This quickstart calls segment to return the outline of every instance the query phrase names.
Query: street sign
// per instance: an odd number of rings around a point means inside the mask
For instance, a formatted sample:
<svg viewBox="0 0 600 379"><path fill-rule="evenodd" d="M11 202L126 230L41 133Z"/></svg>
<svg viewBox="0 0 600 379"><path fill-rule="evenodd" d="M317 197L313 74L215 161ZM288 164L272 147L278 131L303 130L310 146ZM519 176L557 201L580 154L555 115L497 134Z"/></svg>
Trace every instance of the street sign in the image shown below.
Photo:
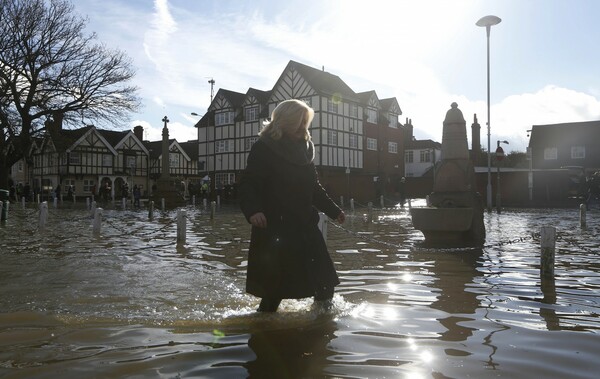
<svg viewBox="0 0 600 379"><path fill-rule="evenodd" d="M496 159L499 161L503 160L503 159L505 156L504 151L501 146L498 146L496 150Z"/></svg>

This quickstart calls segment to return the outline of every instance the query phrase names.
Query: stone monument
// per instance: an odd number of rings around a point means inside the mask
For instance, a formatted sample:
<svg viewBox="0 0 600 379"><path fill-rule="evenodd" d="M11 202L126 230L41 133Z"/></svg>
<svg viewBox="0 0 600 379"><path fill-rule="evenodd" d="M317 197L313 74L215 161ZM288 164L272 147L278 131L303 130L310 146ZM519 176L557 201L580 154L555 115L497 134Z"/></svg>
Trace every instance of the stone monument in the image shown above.
<svg viewBox="0 0 600 379"><path fill-rule="evenodd" d="M156 183L156 189L152 194L151 199L155 202L155 206L159 207L161 199L165 199L165 208L173 208L186 205L183 195L177 189L175 183L171 178L170 174L169 135L167 124L169 120L166 115L162 120L164 124L162 132L162 151L161 174Z"/></svg>
<svg viewBox="0 0 600 379"><path fill-rule="evenodd" d="M463 116L456 103L452 103L443 123L442 152L442 159L434 174L433 192L428 196L428 203L426 207L416 207L411 209L413 226L424 234L426 244L438 246L452 247L465 246L482 246L485 241L485 226L483 220L483 204L480 194L476 192L475 175L473 163L469 158L466 130L466 123Z"/></svg>

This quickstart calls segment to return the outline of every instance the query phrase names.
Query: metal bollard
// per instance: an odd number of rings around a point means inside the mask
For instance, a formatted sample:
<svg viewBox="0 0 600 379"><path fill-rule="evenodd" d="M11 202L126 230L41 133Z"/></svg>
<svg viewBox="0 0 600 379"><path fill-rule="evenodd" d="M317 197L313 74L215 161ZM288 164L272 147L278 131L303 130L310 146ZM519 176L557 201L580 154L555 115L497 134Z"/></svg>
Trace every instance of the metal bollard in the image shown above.
<svg viewBox="0 0 600 379"><path fill-rule="evenodd" d="M352 212L354 212L355 208L354 200L352 197L350 200L350 207Z"/></svg>
<svg viewBox="0 0 600 379"><path fill-rule="evenodd" d="M149 210L148 216L151 221L153 219L154 209L154 201L150 201L149 204L148 208Z"/></svg>
<svg viewBox="0 0 600 379"><path fill-rule="evenodd" d="M380 205L383 210L384 206L385 208L384 197L382 194L380 197Z"/></svg>
<svg viewBox="0 0 600 379"><path fill-rule="evenodd" d="M220 209L221 201L220 195L217 195L217 207L219 207Z"/></svg>
<svg viewBox="0 0 600 379"><path fill-rule="evenodd" d="M161 209L164 213L166 207L165 206L165 199L163 198L161 198Z"/></svg>
<svg viewBox="0 0 600 379"><path fill-rule="evenodd" d="M207 209L207 200L205 197L203 200L203 209L207 210L205 209Z"/></svg>
<svg viewBox="0 0 600 379"><path fill-rule="evenodd" d="M186 241L186 225L187 211L183 209L178 209L177 214L177 243L180 244L184 244Z"/></svg>
<svg viewBox="0 0 600 379"><path fill-rule="evenodd" d="M340 197L340 207L343 208L344 206L344 197L342 194Z"/></svg>
<svg viewBox="0 0 600 379"><path fill-rule="evenodd" d="M21 203L22 201L22 209L25 209L25 198L23 195L22 199Z"/></svg>
<svg viewBox="0 0 600 379"><path fill-rule="evenodd" d="M58 204L58 199L59 198L55 197L54 198L53 204L56 209Z"/></svg>
<svg viewBox="0 0 600 379"><path fill-rule="evenodd" d="M124 197L122 199L122 209L125 210L126 208L127 199L128 198Z"/></svg>
<svg viewBox="0 0 600 379"><path fill-rule="evenodd" d="M372 202L368 202L367 220L369 223L372 222L373 218L373 204Z"/></svg>
<svg viewBox="0 0 600 379"><path fill-rule="evenodd" d="M541 276L546 277L554 277L555 250L556 234L556 228L551 226L546 226L541 228L541 259L540 270Z"/></svg>
<svg viewBox="0 0 600 379"><path fill-rule="evenodd" d="M102 208L97 208L95 211L93 223L93 232L95 235L99 235L101 231L102 216L103 210Z"/></svg>
<svg viewBox="0 0 600 379"><path fill-rule="evenodd" d="M214 219L216 208L216 202L214 201L211 202L210 219Z"/></svg>
<svg viewBox="0 0 600 379"><path fill-rule="evenodd" d="M86 198L86 209L90 209L90 198Z"/></svg>
<svg viewBox="0 0 600 379"><path fill-rule="evenodd" d="M580 204L580 226L582 229L586 229L587 225L586 214L587 208L586 204Z"/></svg>
<svg viewBox="0 0 600 379"><path fill-rule="evenodd" d="M196 203L196 195L193 195L192 198L192 205L195 209Z"/></svg>
<svg viewBox="0 0 600 379"><path fill-rule="evenodd" d="M47 224L48 212L48 203L45 201L39 205L39 214L38 227L40 231L41 231L45 230L46 222Z"/></svg>
<svg viewBox="0 0 600 379"><path fill-rule="evenodd" d="M90 208L90 215L93 217L95 215L95 211L97 207L97 203L94 201L92 201Z"/></svg>

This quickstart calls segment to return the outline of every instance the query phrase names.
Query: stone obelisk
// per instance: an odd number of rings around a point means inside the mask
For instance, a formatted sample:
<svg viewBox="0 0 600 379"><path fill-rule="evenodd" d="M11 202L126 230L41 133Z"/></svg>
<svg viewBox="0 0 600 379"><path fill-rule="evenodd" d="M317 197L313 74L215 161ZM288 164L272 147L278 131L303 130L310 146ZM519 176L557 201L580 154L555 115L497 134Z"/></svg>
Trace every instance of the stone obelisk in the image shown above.
<svg viewBox="0 0 600 379"><path fill-rule="evenodd" d="M154 192L152 197L155 202L160 202L164 197L165 201L165 207L172 208L185 205L185 200L182 193L177 190L175 183L171 178L170 171L169 133L167 125L169 121L168 117L166 115L162 120L164 124L162 131L161 173L159 178L156 183L156 191Z"/></svg>

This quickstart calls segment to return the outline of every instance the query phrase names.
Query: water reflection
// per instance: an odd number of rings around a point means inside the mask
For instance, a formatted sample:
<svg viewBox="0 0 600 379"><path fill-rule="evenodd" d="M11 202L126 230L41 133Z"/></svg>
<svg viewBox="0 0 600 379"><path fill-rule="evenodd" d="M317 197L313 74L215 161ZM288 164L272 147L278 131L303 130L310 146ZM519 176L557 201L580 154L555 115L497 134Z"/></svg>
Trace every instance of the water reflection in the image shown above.
<svg viewBox="0 0 600 379"><path fill-rule="evenodd" d="M369 223L363 212L349 213L346 230L330 227L327 241L342 282L336 291L334 310L327 315L312 309L312 299L284 302L280 313L270 316L255 313L258 299L244 293L249 228L237 210L223 208L212 221L202 209L188 209L187 243L177 244L174 212L159 213L149 222L146 212L106 210L101 236L93 236L89 212L83 209L51 209L51 221L42 234L37 230L35 209L12 209L11 218L0 227L0 375L51 377L67 372L63 377L223 377L467 377L588 377L600 367L594 354L600 340L600 265L597 261L599 221L595 209L588 212L588 229L577 228L578 219L572 210L506 210L502 215L485 214L488 241L482 250L446 250L422 248L422 235L413 229L407 209L378 210ZM539 242L530 236L549 222L559 231L554 279L539 276Z"/></svg>

